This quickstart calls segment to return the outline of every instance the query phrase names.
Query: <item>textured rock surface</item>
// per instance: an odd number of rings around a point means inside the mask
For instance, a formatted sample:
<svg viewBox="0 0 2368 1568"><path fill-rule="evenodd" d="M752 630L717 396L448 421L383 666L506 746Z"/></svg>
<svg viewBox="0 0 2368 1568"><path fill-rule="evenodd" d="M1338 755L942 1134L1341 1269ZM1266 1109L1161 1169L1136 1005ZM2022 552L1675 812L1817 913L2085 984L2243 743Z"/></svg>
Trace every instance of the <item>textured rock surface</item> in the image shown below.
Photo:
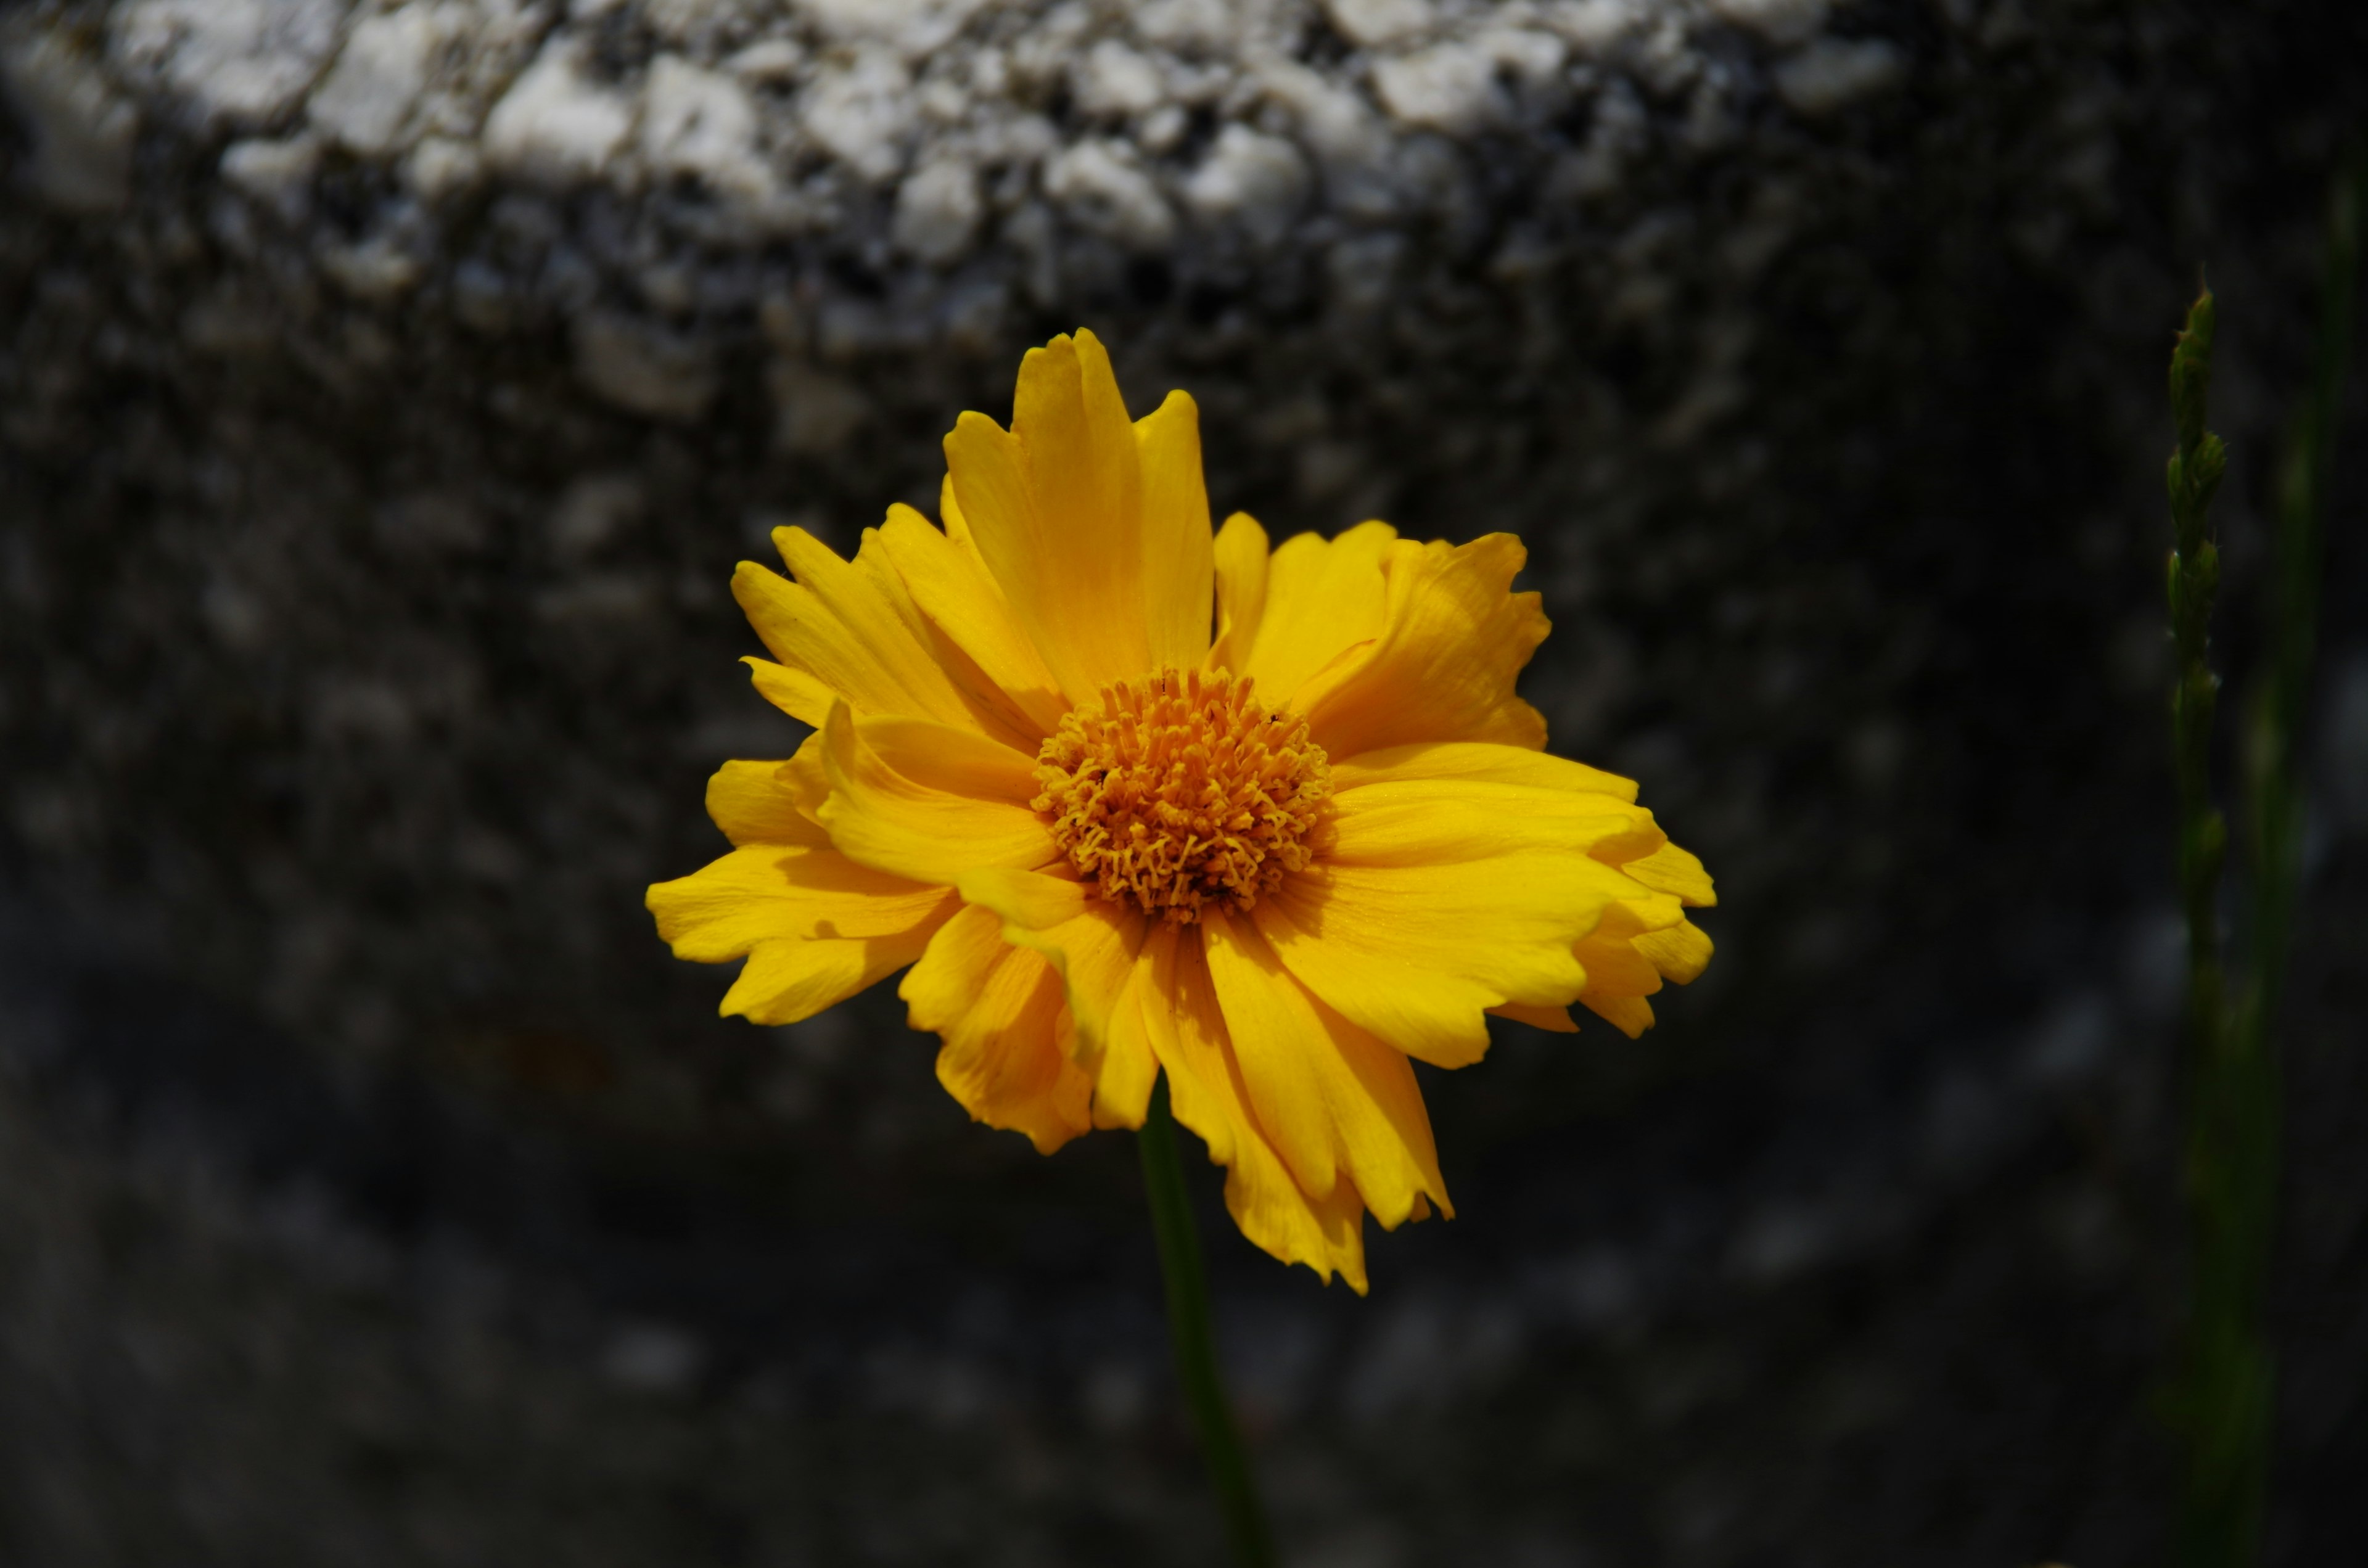
<svg viewBox="0 0 2368 1568"><path fill-rule="evenodd" d="M23 1489L0 1513L33 1561L673 1559L968 1561L996 1520L1014 1561L1103 1561L1153 1540L1194 1561L1205 1528L1165 1403L1122 1142L1046 1161L962 1123L885 1000L788 1040L706 1020L723 977L675 967L650 936L639 890L712 854L698 785L722 756L785 754L795 733L740 684L729 564L790 519L848 546L892 498L934 506L939 436L961 406L1003 414L1019 350L1083 323L1106 335L1139 405L1180 384L1201 400L1213 499L1284 532L1381 514L1420 535L1519 528L1557 628L1530 681L1563 749L1625 770L1721 876L1720 960L1644 1045L1510 1036L1486 1070L1429 1084L1463 1221L1377 1244L1373 1303L1330 1301L1235 1257L1233 1310L1293 1534L1315 1562L1612 1562L2141 1560L2158 1470L2134 1409L2168 1300L2157 484L2162 346L2200 258L2226 300L2234 540L2300 358L2318 172L2363 78L2361 23L2340 6L2252 6L2240 21L2151 4L1160 0L1134 6L919 1L130 0L17 6L0 23L6 202L0 232L0 826L10 876L97 935L97 960L12 937L8 1318ZM119 1004L126 964L188 975L298 1043L183 1003ZM2357 1428L2362 1358L2320 1323L2317 1435ZM2314 1223L2319 1283L2358 1258L2358 1214L2335 1203ZM219 1422L240 1433L182 1494L136 1478L184 1475Z"/></svg>
<svg viewBox="0 0 2368 1568"><path fill-rule="evenodd" d="M1978 749L2087 715L2038 686L2143 692L2136 520L2117 510L2127 435L2106 417L2051 426L2009 366L2047 362L2060 401L2135 372L2109 408L2150 419L2135 347L2176 305L2177 232L2123 233L2172 192L2130 145L2203 123L2168 102L2177 50L2109 6L2039 27L2015 6L1842 10L1814 4L1455 6L1186 1L1153 6L337 5L334 0L141 0L19 12L8 44L26 145L11 228L13 559L10 824L36 858L180 964L367 1060L426 1031L530 1025L636 1036L673 1028L708 982L677 980L651 947L636 889L702 857L694 780L723 755L784 752L789 730L736 684L727 567L786 517L848 544L896 496L934 502L939 436L962 405L1002 410L1019 348L1081 322L1105 332L1139 401L1182 383L1202 401L1215 497L1286 529L1383 514L1426 534L1520 528L1560 628L1533 680L1563 745L1644 774L1665 815L1714 853L1736 910L1787 910L1781 928L1739 927L1716 984L1847 973L1895 920L1909 865L2005 886L2046 855L1998 790L2063 792L2040 832L2079 835L2130 752L2058 781L2051 740L2003 779ZM2112 311L2062 347L2002 350L2000 330L2051 335L2089 301ZM2004 595L2022 648L1987 648L1980 613Z"/></svg>

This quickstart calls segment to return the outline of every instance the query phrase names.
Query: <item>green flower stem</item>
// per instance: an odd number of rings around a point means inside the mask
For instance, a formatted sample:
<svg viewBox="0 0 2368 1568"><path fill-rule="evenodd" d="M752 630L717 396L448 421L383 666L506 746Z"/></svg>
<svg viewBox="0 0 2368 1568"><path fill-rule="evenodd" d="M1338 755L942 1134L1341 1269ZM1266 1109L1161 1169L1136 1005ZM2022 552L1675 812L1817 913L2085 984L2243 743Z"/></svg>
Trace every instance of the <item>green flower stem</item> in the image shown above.
<svg viewBox="0 0 2368 1568"><path fill-rule="evenodd" d="M1138 1142L1166 1288L1167 1313L1178 1372L1220 1502L1235 1561L1245 1568L1272 1568L1277 1561L1270 1534L1216 1365L1208 1292L1198 1238L1163 1079L1156 1087Z"/></svg>

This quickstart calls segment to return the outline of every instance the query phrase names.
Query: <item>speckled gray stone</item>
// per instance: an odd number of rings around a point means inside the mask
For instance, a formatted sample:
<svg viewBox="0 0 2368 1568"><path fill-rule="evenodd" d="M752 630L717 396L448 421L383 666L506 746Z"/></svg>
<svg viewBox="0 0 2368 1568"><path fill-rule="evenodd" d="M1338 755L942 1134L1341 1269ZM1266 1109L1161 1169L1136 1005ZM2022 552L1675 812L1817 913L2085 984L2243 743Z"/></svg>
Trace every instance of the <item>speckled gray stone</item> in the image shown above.
<svg viewBox="0 0 2368 1568"><path fill-rule="evenodd" d="M1948 401L2055 396L2104 366L2096 336L2004 354L1994 338L2034 290L2085 289L2134 331L2174 307L2184 255L2107 239L2137 210L2128 141L2169 124L2143 97L2170 47L2107 6L2041 21L2018 5L1834 7L1813 0L1076 4L130 0L21 7L7 21L8 99L27 131L10 175L12 606L7 824L47 877L151 950L367 1059L427 1032L533 1021L635 1038L677 1028L711 982L675 977L650 944L637 890L702 858L696 778L725 755L786 752L794 735L736 681L728 565L791 519L849 546L892 499L934 500L939 436L961 406L1002 411L1019 349L1079 324L1102 331L1142 405L1179 383L1201 398L1216 504L1253 509L1278 532L1383 514L1422 534L1520 529L1559 629L1531 679L1561 744L1634 772L1731 891L1716 986L1762 960L1829 979L1867 958L1907 862L1956 852L1913 804L1975 785L1917 685L1975 653L1975 608L2035 592L2055 631L2143 610L2131 555L2146 525L2088 476L2143 451L2094 418L2015 495L2053 498L2085 545L2057 567L2013 574L1975 544L1977 435L2035 415ZM1759 937L1751 923L1777 899L1815 910ZM2055 385L1999 379L2055 353ZM2128 51L2126 84L2089 65ZM2092 687L2107 668L2067 646Z"/></svg>

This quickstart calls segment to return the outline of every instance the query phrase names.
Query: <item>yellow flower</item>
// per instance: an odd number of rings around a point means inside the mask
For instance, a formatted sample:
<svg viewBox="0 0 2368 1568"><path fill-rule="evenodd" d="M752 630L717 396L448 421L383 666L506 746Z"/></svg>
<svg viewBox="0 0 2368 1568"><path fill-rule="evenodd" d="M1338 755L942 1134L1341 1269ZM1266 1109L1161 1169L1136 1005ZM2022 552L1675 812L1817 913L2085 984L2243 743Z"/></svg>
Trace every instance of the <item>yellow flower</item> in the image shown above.
<svg viewBox="0 0 2368 1568"><path fill-rule="evenodd" d="M815 731L789 762L731 761L710 781L707 808L735 848L700 872L649 890L660 933L684 960L746 962L721 1008L767 1025L802 1020L901 969L911 1027L940 1034L939 1081L977 1119L1053 1149L1091 1127L1139 1127L1162 1071L1176 1115L1227 1169L1227 1207L1252 1243L1365 1290L1361 1225L1452 1212L1411 1060L1453 1069L1484 1055L1490 1012L1565 1032L1577 1001L1633 1037L1653 1022L1648 994L1700 973L1713 949L1682 908L1714 902L1700 861L1668 840L1625 779L1546 754L1543 718L1513 693L1516 676L1549 630L1536 594L1508 592L1525 551L1505 533L1461 546L1405 540L1379 521L1270 549L1259 524L1237 513L1212 538L1193 402L1181 392L1131 422L1102 346L1083 331L1025 356L1011 430L966 412L948 438L941 529L900 504L848 562L798 528L774 534L794 582L744 562L734 592L775 660L748 659L759 691Z"/></svg>

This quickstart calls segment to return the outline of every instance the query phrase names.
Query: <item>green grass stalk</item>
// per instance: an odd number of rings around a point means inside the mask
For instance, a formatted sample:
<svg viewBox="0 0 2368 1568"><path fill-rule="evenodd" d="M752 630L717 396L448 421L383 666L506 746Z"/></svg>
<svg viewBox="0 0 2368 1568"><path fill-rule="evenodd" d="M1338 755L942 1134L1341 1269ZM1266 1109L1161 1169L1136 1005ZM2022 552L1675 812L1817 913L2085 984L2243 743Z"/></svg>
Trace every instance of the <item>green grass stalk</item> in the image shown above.
<svg viewBox="0 0 2368 1568"><path fill-rule="evenodd" d="M2253 1560L2265 1471L2260 1460L2269 1373L2252 1310L2255 1277L2246 1153L2258 1135L2257 1106L2247 1093L2251 1077L2232 1056L2218 920L2218 896L2227 834L2211 786L2211 737L2219 683L2211 667L2209 631L2221 571L2209 508L2226 468L2226 446L2205 426L2216 306L2208 288L2194 301L2174 349L2169 383L2179 443L2166 472L2175 538L2168 565L2167 594L2176 663L2171 706L2173 753L2178 798L2178 870L2188 937L2187 1022L2190 1110L2185 1163L2195 1247L2188 1337L2173 1407L2190 1447L2179 1537L2184 1568L2248 1568Z"/></svg>
<svg viewBox="0 0 2368 1568"><path fill-rule="evenodd" d="M1274 1568L1277 1559L1269 1529L1216 1363L1209 1297L1195 1221L1190 1207L1164 1080L1156 1085L1138 1142L1166 1287L1167 1315L1178 1377L1219 1501L1235 1560L1243 1568Z"/></svg>
<svg viewBox="0 0 2368 1568"><path fill-rule="evenodd" d="M2251 891L2241 990L2229 1007L2216 928L2217 892L2226 835L2209 787L2210 729L2217 686L2209 665L2208 627L2219 574L2207 509L2226 460L2217 439L2203 429L2213 324L2211 294L2200 298L2174 352L2170 387L2180 441L2169 473L2175 534L2168 589L2178 663L2172 722L2180 800L2180 876L2189 933L2190 1116L2186 1170L2194 1229L2193 1280L2184 1363L2173 1406L2190 1447L2178 1541L2184 1568L2252 1568L2259 1561L2271 1454L2276 1372L2264 1321L2280 1165L2280 1076L2275 1028L2299 890L2303 804L2301 738L2316 649L2324 518L2344 380L2353 336L2363 220L2368 220L2368 161L2355 155L2340 170L2330 191L2319 330L2313 377L2280 468L2269 607L2269 669L2252 704L2244 745Z"/></svg>
<svg viewBox="0 0 2368 1568"><path fill-rule="evenodd" d="M2304 817L2299 749L2317 647L2326 510L2346 373L2354 335L2363 222L2368 222L2368 156L2356 153L2339 169L2328 194L2319 330L2309 391L2294 419L2279 477L2275 544L2268 607L2271 668L2253 703L2247 751L2250 838L2256 887L2248 983L2237 1014L2237 1028L2264 1040L2275 1025L2276 1004L2283 981L2297 892Z"/></svg>

